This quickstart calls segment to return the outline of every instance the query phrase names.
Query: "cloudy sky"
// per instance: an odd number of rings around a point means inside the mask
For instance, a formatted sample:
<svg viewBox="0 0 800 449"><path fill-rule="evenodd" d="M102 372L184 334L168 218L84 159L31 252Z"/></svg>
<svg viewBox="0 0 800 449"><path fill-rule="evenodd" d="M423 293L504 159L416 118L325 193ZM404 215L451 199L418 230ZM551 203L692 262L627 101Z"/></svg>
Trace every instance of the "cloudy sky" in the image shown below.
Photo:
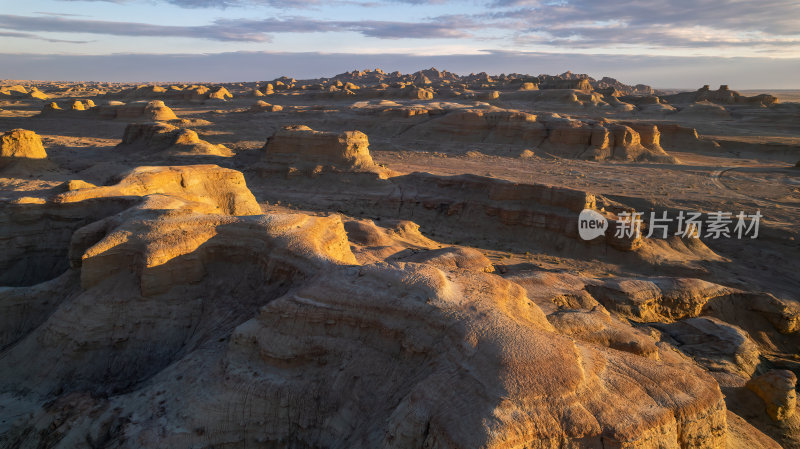
<svg viewBox="0 0 800 449"><path fill-rule="evenodd" d="M0 78L138 81L236 81L269 79L282 75L304 78L333 75L348 70L377 67L408 72L432 66L462 73L485 71L491 73L555 73L570 70L598 77L608 75L626 82L643 82L659 87L694 87L704 84L729 84L735 88L800 88L800 0L495 0L489 1L411 0L0 0L0 74Z"/></svg>

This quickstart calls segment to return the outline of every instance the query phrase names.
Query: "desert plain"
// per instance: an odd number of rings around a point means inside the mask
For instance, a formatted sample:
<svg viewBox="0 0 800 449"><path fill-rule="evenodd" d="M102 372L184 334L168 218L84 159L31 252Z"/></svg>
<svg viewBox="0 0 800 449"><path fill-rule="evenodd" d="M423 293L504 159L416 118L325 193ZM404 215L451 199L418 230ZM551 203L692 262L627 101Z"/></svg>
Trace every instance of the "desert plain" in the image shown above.
<svg viewBox="0 0 800 449"><path fill-rule="evenodd" d="M0 91L0 447L9 448L766 448L800 448L800 415L795 408L800 359L800 91L735 91L732 86L663 90L585 75L457 74L433 68L410 74L361 69L328 78L213 84L4 81ZM609 223L604 234L590 240L581 237L580 218L587 209ZM712 232L713 216L729 218L723 234ZM694 228L676 219L700 213ZM737 214L748 218L738 236ZM654 227L651 218L671 218Z"/></svg>

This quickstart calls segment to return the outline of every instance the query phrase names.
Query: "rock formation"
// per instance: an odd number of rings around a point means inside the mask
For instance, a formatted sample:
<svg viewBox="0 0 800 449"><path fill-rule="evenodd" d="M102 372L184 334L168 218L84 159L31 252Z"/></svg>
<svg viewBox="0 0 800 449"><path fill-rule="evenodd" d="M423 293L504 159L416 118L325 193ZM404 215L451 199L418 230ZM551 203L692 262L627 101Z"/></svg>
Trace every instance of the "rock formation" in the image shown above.
<svg viewBox="0 0 800 449"><path fill-rule="evenodd" d="M0 282L5 285L27 285L52 278L68 269L66 253L72 233L82 226L115 214L139 202L139 198L155 201L167 208L179 208L183 204L190 204L194 211L208 213L254 214L261 211L252 195L247 189L241 173L211 165L179 167L140 167L123 176L116 185L95 187L88 184L73 182L67 184L66 191L57 193L53 198L45 197L33 204L6 204L0 217L0 240L14 239L16 244L0 256ZM177 195L183 199L178 202L169 199Z"/></svg>
<svg viewBox="0 0 800 449"><path fill-rule="evenodd" d="M758 395L764 402L768 416L774 421L781 421L790 418L794 415L796 404L796 376L792 371L784 370L773 370L765 374L755 377L747 383L747 387Z"/></svg>
<svg viewBox="0 0 800 449"><path fill-rule="evenodd" d="M696 129L675 124L659 124L658 127L660 135L660 142L663 148L670 150L675 150L682 151L693 150L710 151L720 147L716 142L709 140L702 140L698 134Z"/></svg>
<svg viewBox="0 0 800 449"><path fill-rule="evenodd" d="M14 426L3 437L12 445L52 425L62 426L61 441L93 440L106 427L106 442L126 440L142 448L155 438L171 444L221 444L248 428L245 440L264 443L322 445L333 439L349 446L421 447L456 447L565 444L637 446L653 439L674 442L674 447L724 447L726 414L722 394L713 379L685 358L642 341L644 352L629 345L621 351L609 348L622 341L612 333L591 343L561 334L574 335L565 316L554 326L519 286L472 264L459 264L441 253L410 262L357 264L340 218L291 214L247 215L260 212L241 182L241 174L210 167L137 168L115 186L80 189L60 194L54 204L73 204L120 195L141 197L134 207L76 230L68 246L72 270L79 271L81 290L63 289L72 298L52 297L53 287L30 293L29 302L40 304L41 294L52 298L47 315L7 304L16 316L35 313L40 322L6 351L0 371L4 391L26 392L30 399L58 392L46 409L20 403L14 407L36 417L30 425ZM181 408L164 407L160 422L137 418L158 402L172 404L180 397ZM41 364L59 353L63 362L42 371ZM104 320L85 320L88 309ZM190 432L171 432L165 428L204 429ZM110 288L118 292L113 302L105 298ZM125 416L126 426L112 424ZM77 418L91 412L92 421ZM68 285L73 276L58 279ZM197 363L209 369L193 371Z"/></svg>
<svg viewBox="0 0 800 449"><path fill-rule="evenodd" d="M112 98L131 99L166 99L174 101L184 101L200 103L208 101L224 101L232 98L234 96L225 87L221 86L214 88L202 85L187 85L174 85L167 87L156 85L144 85L118 92L112 96Z"/></svg>
<svg viewBox="0 0 800 449"><path fill-rule="evenodd" d="M217 145L211 144L199 138L198 134L194 130L180 128L164 123L137 123L126 126L122 141L118 148L128 151L141 151L150 153L154 152L164 155L178 156L195 155L204 155L229 157L233 155L232 151L223 145Z"/></svg>
<svg viewBox="0 0 800 449"><path fill-rule="evenodd" d="M730 90L727 85L722 85L718 90L714 91L710 90L708 85L703 87L694 92L684 92L672 95L664 96L670 103L685 103L708 102L717 104L760 105L767 106L779 103L778 99L771 95L764 94L751 97L743 96L738 92Z"/></svg>
<svg viewBox="0 0 800 449"><path fill-rule="evenodd" d="M0 168L18 160L38 160L47 158L47 154L43 146L40 138L35 132L22 129L15 129L4 133L0 137Z"/></svg>
<svg viewBox="0 0 800 449"><path fill-rule="evenodd" d="M34 86L28 94L29 97L33 99L41 100L45 100L49 99L49 96L35 87Z"/></svg>
<svg viewBox="0 0 800 449"><path fill-rule="evenodd" d="M155 100L147 102L140 101L124 104L110 103L97 111L103 118L114 118L124 120L166 121L179 119L170 108L166 106L164 102L159 100Z"/></svg>
<svg viewBox="0 0 800 449"><path fill-rule="evenodd" d="M27 95L30 92L24 86L16 84L18 85L4 86L0 86L0 96L2 97L21 98Z"/></svg>
<svg viewBox="0 0 800 449"><path fill-rule="evenodd" d="M273 112L279 112L283 110L283 107L279 105L274 105L266 102L261 99L251 106L249 110L252 112L266 112L264 111Z"/></svg>
<svg viewBox="0 0 800 449"><path fill-rule="evenodd" d="M554 77L543 80L545 81L538 85L540 89L567 89L584 90L589 91L593 89L588 79L583 78L577 79L562 79Z"/></svg>
<svg viewBox="0 0 800 449"><path fill-rule="evenodd" d="M699 117L719 119L728 119L731 117L729 112L722 106L711 102L707 100L697 102L693 103L679 110L677 115L684 117L688 116L695 117Z"/></svg>
<svg viewBox="0 0 800 449"><path fill-rule="evenodd" d="M469 142L508 143L541 148L561 156L597 160L608 159L638 161L642 160L669 163L677 163L676 159L667 154L660 146L660 133L654 125L632 124L637 128L610 122L595 122L576 120L553 114L540 116L523 112L503 110L493 111L467 110L451 112L443 116L416 126L405 133L406 137L453 140Z"/></svg>
<svg viewBox="0 0 800 449"><path fill-rule="evenodd" d="M748 378L753 375L759 362L760 352L757 345L743 329L711 317L698 317L683 320L674 323L655 326L664 331L668 338L675 346L712 372L725 372L738 375L744 378Z"/></svg>
<svg viewBox="0 0 800 449"><path fill-rule="evenodd" d="M15 129L2 135L0 186L0 447L19 448L423 448L560 448L759 449L800 448L800 414L795 412L800 330L797 269L797 178L785 161L797 162L796 103L741 96L727 88L675 94L569 72L558 75L474 73L462 76L432 68L413 73L355 70L331 77L199 85L4 81L0 122L41 132L48 151L33 132ZM620 234L624 213L678 211L761 212L759 240L680 235L673 220L664 239ZM605 231L589 241L580 236L580 218L589 213Z"/></svg>
<svg viewBox="0 0 800 449"><path fill-rule="evenodd" d="M216 90L209 93L208 99L213 100L226 100L232 98L233 96L228 90L223 87L221 87Z"/></svg>
<svg viewBox="0 0 800 449"><path fill-rule="evenodd" d="M350 131L339 133L315 131L305 125L286 126L268 139L264 147L264 160L268 165L291 167L304 171L314 170L318 167L340 170L367 170L374 169L375 165L368 151L369 144L367 135L358 131Z"/></svg>
<svg viewBox="0 0 800 449"><path fill-rule="evenodd" d="M97 107L92 100L81 101L76 99L67 109L60 107L57 102L48 103L42 109L40 116L46 117L50 116L59 117L67 114L71 117L99 117L107 119L112 119L144 121L164 121L177 120L178 118L170 108L162 100L142 101L135 101L127 104L119 101L111 101Z"/></svg>

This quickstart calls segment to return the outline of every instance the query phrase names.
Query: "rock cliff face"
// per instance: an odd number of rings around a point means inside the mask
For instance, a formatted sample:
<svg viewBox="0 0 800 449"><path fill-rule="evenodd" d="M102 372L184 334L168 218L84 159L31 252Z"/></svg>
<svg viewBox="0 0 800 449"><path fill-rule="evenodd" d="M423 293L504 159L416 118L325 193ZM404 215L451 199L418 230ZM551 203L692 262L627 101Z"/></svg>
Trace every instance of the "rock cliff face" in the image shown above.
<svg viewBox="0 0 800 449"><path fill-rule="evenodd" d="M342 146L330 132L325 147L309 151L310 145L300 145L301 139L292 140L295 144L277 159L270 159L269 150L275 138L268 140L266 160L271 162L260 172L269 188L259 189L259 196L271 202L285 201L302 207L357 214L366 209L386 218L412 220L432 230L438 229L458 239L478 237L479 241L508 248L543 245L583 255L599 252L609 252L623 258L651 264L655 255L663 261L713 259L720 258L701 242L673 237L665 247L637 236L617 238L617 214L610 210L601 212L611 223L606 235L590 241L582 241L578 235L578 216L583 209L600 209L605 206L597 204L595 195L589 192L546 185L517 183L473 175L437 176L426 173L397 174L379 170L352 170L345 177L342 169L325 177L324 167L331 165L328 153L340 154ZM521 128L498 126L493 134L478 126L463 127L476 130L467 134L468 138L506 139L503 129L519 135ZM523 120L534 116L523 116L516 124L533 133L542 129L540 122ZM450 130L460 136L458 125L447 128L437 126L429 135L441 138ZM567 146L575 133L565 133L547 137ZM287 173L301 173L292 166L297 163L308 176L286 177ZM292 131L278 131L285 136L293 136ZM475 118L474 114L465 114L466 118ZM482 116L478 116L483 123L489 122ZM650 143L658 138L652 134ZM302 128L302 133L314 132ZM464 222L471 224L464 229ZM632 128L622 127L629 132Z"/></svg>
<svg viewBox="0 0 800 449"><path fill-rule="evenodd" d="M552 245L569 248L577 253L599 251L630 253L634 258L643 245L648 248L651 243L637 237L616 238L614 229L609 230L606 236L586 243L578 238L578 216L582 210L598 208L595 195L589 192L546 185L516 183L473 175L439 176L423 173L412 173L407 175L385 176L380 172L356 172L347 177L328 176L314 177L286 177L283 172L264 170L262 174L270 187L259 191L259 195L271 202L285 201L307 208L355 213L366 208L381 216L394 219L410 219L432 230L437 229L458 238L468 238L470 234L480 236L481 241L487 241L510 248L528 245ZM614 227L615 213L604 212ZM700 243L695 250L711 252ZM666 258L673 258L678 254L661 254ZM684 256L695 249L685 248ZM470 223L468 230L462 223Z"/></svg>
<svg viewBox="0 0 800 449"><path fill-rule="evenodd" d="M658 128L660 132L660 140L663 148L668 150L685 151L712 151L720 146L712 140L702 140L698 134L696 129L675 124L659 124Z"/></svg>

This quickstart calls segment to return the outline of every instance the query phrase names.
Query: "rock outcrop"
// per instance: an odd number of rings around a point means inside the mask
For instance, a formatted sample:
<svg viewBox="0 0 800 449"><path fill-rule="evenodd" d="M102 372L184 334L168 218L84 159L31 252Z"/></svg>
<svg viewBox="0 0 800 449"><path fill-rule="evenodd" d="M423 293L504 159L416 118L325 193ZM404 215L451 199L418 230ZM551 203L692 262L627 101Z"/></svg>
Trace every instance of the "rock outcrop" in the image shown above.
<svg viewBox="0 0 800 449"><path fill-rule="evenodd" d="M183 85L174 85L165 87L160 85L144 85L120 91L113 95L114 98L129 99L164 99L180 101L185 101L201 103L208 100L212 101L223 101L234 97L225 87L220 86L215 89L202 85Z"/></svg>
<svg viewBox="0 0 800 449"><path fill-rule="evenodd" d="M659 350L657 345L651 337L628 326L613 317L602 307L595 307L589 310L563 308L547 316L548 321L560 332L585 342L634 354L656 360L659 360Z"/></svg>
<svg viewBox="0 0 800 449"><path fill-rule="evenodd" d="M774 421L781 421L790 418L794 415L796 406L796 391L795 389L797 380L796 376L792 371L784 370L773 370L765 374L756 377L747 383L747 388L756 393L765 403L767 415Z"/></svg>
<svg viewBox="0 0 800 449"><path fill-rule="evenodd" d="M667 278L639 279L614 278L602 283L594 283L587 285L587 291L608 309L635 320L668 322L674 320L699 316L710 300L719 297L724 297L732 293L731 289L699 279L683 278Z"/></svg>
<svg viewBox="0 0 800 449"><path fill-rule="evenodd" d="M660 142L662 147L667 150L684 151L712 151L719 148L719 144L711 140L701 139L696 129L675 124L667 123L660 123L657 125L660 135Z"/></svg>
<svg viewBox="0 0 800 449"><path fill-rule="evenodd" d="M119 101L111 101L97 107L92 100L81 101L76 99L67 109L63 108L56 102L47 103L42 109L40 116L45 117L59 116L78 117L98 117L108 119L117 119L131 121L164 121L177 120L178 118L170 108L162 100L142 101L137 101L126 103Z"/></svg>
<svg viewBox="0 0 800 449"><path fill-rule="evenodd" d="M368 138L364 133L357 131L348 131L341 133L315 131L304 125L285 126L268 139L264 147L264 161L271 166L290 167L301 171L318 170L331 168L337 170L370 170L376 167L369 153L369 143Z"/></svg>
<svg viewBox="0 0 800 449"><path fill-rule="evenodd" d="M224 87L219 87L218 89L213 91L209 92L208 97L209 100L225 100L233 98L233 95Z"/></svg>
<svg viewBox="0 0 800 449"><path fill-rule="evenodd" d="M442 116L418 125L403 134L406 138L448 140L472 142L515 144L541 148L556 155L584 159L601 160L651 161L669 163L678 163L676 159L665 152L660 145L660 134L656 126L636 124L629 126L620 123L577 120L553 114L538 115L515 111L503 110L468 110L450 112Z"/></svg>
<svg viewBox="0 0 800 449"><path fill-rule="evenodd" d="M420 139L453 140L463 142L514 143L525 145L537 146L545 140L548 134L546 126L538 120L536 115L522 112L501 110L495 111L467 110L449 112L442 116L416 126L405 133L405 137Z"/></svg>
<svg viewBox="0 0 800 449"><path fill-rule="evenodd" d="M260 209L240 172L211 165L174 167L140 167L122 175L117 184L97 187L79 180L72 180L52 196L46 196L30 203L4 204L0 211L0 242L15 243L6 245L7 249L0 254L0 285L29 285L55 278L69 269L67 253L73 233L79 228L123 211L143 202L154 204L163 209L186 209L202 213L248 215L260 213Z"/></svg>
<svg viewBox="0 0 800 449"><path fill-rule="evenodd" d="M632 106L619 100L615 97L603 96L601 93L590 91L571 89L546 89L534 91L524 91L518 92L512 97L518 99L523 99L531 102L531 107L535 110L578 111L588 110L603 111L603 110L610 111L616 110L627 111L633 110Z"/></svg>
<svg viewBox="0 0 800 449"><path fill-rule="evenodd" d="M719 104L740 105L758 105L767 106L779 103L778 98L771 95L763 94L750 97L741 95L739 92L731 90L725 85L721 85L718 90L712 91L707 85L693 92L682 92L677 94L662 96L671 103L686 103L707 102Z"/></svg>
<svg viewBox="0 0 800 449"><path fill-rule="evenodd" d="M21 85L15 84L17 85L5 86L0 86L0 97L21 98L25 97L29 93L28 89Z"/></svg>
<svg viewBox="0 0 800 449"><path fill-rule="evenodd" d="M152 153L158 153L167 156L182 156L201 155L229 157L233 155L232 151L223 145L211 144L199 138L198 134L194 130L180 128L164 123L134 123L128 125L125 130L122 141L118 148L127 151L132 151Z"/></svg>
<svg viewBox="0 0 800 449"><path fill-rule="evenodd" d="M732 117L725 107L711 102L707 100L693 103L679 110L677 115L681 117L703 118L720 119L729 119Z"/></svg>
<svg viewBox="0 0 800 449"><path fill-rule="evenodd" d="M279 112L283 110L283 107L279 105L274 105L262 100L259 100L254 104L250 107L249 111L254 112Z"/></svg>
<svg viewBox="0 0 800 449"><path fill-rule="evenodd" d="M45 104L40 112L39 116L44 117L87 117L92 113L97 112L98 111L93 109L95 105L92 100L80 101L82 100L73 100L71 103L62 107L55 101Z"/></svg>
<svg viewBox="0 0 800 449"><path fill-rule="evenodd" d="M146 102L141 101L133 102L127 104L113 103L98 108L98 112L101 117L128 120L162 121L177 120L178 118L170 108L161 100L155 100Z"/></svg>
<svg viewBox="0 0 800 449"><path fill-rule="evenodd" d="M183 203L190 202L193 211L197 212L233 215L251 215L260 213L260 209L252 193L248 190L243 176L241 172L212 165L191 165L185 166L150 167L138 167L123 175L118 183L113 185L79 189L60 193L51 200L56 203L74 203L96 198L135 197L147 197L154 195L174 196L180 198Z"/></svg>
<svg viewBox="0 0 800 449"><path fill-rule="evenodd" d="M63 109L59 106L57 102L51 102L44 105L40 113L41 116L45 116L61 112L63 112Z"/></svg>
<svg viewBox="0 0 800 449"><path fill-rule="evenodd" d="M549 77L539 84L539 89L569 89L590 91L594 89L587 78L572 79L563 79L555 77Z"/></svg>
<svg viewBox="0 0 800 449"><path fill-rule="evenodd" d="M37 88L33 87L29 93L27 94L29 98L39 100L44 100L42 101L49 99L49 96L45 93L41 91Z"/></svg>
<svg viewBox="0 0 800 449"><path fill-rule="evenodd" d="M22 129L15 129L7 132L0 135L0 168L3 168L15 162L37 160L42 160L47 158L47 154L43 146L40 138L35 132Z"/></svg>
<svg viewBox="0 0 800 449"><path fill-rule="evenodd" d="M746 379L753 375L759 362L760 352L756 344L745 331L738 327L711 317L688 318L674 323L655 326L664 331L671 343L712 372L724 372L738 375Z"/></svg>

